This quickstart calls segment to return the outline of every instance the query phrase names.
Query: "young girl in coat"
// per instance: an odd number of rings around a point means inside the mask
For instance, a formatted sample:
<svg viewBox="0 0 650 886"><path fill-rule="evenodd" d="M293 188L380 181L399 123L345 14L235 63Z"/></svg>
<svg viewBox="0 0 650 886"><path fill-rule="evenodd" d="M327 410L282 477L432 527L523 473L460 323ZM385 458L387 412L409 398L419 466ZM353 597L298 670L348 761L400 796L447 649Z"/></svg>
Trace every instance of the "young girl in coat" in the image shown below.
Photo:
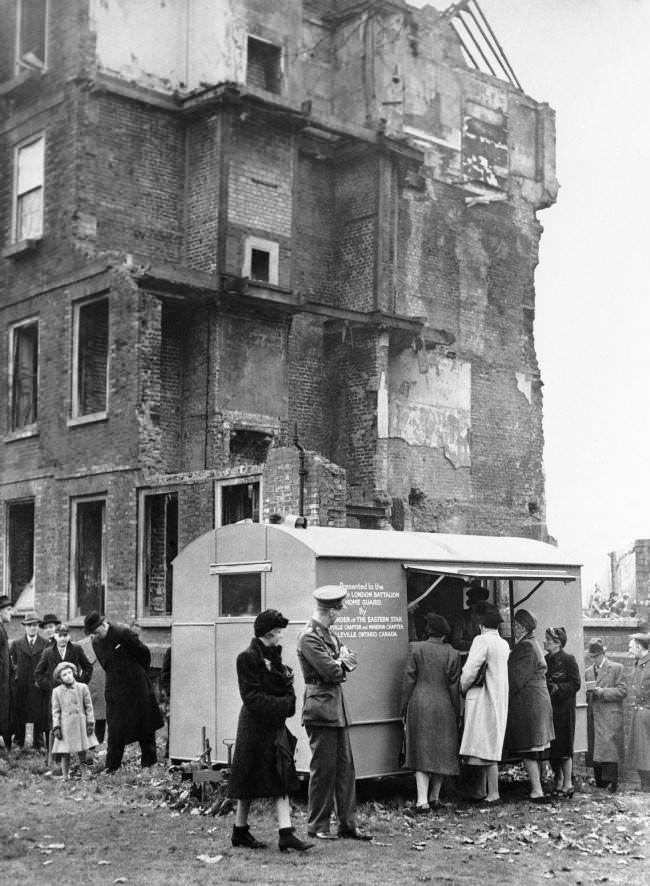
<svg viewBox="0 0 650 886"><path fill-rule="evenodd" d="M77 669L73 662L63 661L54 669L53 680L55 687L52 694L52 721L54 741L52 751L59 758L64 779L69 779L71 753L78 752L80 763L85 763L86 751L98 744L94 731L94 713L90 693L86 684L76 682Z"/></svg>

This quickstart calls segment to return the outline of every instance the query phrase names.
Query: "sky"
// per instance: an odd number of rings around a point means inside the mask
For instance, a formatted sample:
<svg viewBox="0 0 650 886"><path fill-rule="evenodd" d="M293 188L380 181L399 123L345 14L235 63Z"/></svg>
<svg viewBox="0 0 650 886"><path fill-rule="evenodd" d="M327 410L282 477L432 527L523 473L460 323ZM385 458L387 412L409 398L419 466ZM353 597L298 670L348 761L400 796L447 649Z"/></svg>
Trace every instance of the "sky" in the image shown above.
<svg viewBox="0 0 650 886"><path fill-rule="evenodd" d="M560 547L583 564L583 595L608 574L608 552L627 548L636 538L650 538L650 309L647 305L650 252L650 124L648 93L650 81L650 0L478 0L526 93L556 110L558 198L556 205L537 214L544 228L535 278L536 298L535 342L543 381L547 524ZM441 0L429 0L440 11L452 4ZM408 0L414 6L428 5L422 0Z"/></svg>

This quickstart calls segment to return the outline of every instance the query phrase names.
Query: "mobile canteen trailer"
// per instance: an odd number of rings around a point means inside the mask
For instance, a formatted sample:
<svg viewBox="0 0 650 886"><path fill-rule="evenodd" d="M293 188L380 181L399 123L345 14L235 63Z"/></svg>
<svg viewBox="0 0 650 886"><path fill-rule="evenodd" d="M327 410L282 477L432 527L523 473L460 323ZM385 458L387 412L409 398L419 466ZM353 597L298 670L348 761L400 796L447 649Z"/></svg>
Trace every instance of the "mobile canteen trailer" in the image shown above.
<svg viewBox="0 0 650 886"><path fill-rule="evenodd" d="M339 584L349 592L334 629L343 642L358 653L359 667L349 675L344 691L351 718L351 738L358 778L375 777L396 772L401 741L400 694L409 638L415 638L426 611L437 611L451 623L462 614L467 580L480 579L504 615L503 636L510 638L513 613L523 603L537 616L540 642L546 627L564 625L568 635L567 650L574 655L583 671L583 644L580 567L550 544L521 538L315 527L302 529L273 524L238 523L213 530L188 545L174 561L170 758L190 760L201 755L203 726L218 763L227 763L227 743L234 741L241 702L236 675L236 656L251 643L255 614L266 608L277 608L290 620L283 637L283 660L294 669L298 711L287 724L298 739L296 762L299 771L308 772L310 748L300 720L304 685L296 654L296 638L314 609L313 590L320 585ZM576 751L586 748L586 707L583 687L578 697Z"/></svg>

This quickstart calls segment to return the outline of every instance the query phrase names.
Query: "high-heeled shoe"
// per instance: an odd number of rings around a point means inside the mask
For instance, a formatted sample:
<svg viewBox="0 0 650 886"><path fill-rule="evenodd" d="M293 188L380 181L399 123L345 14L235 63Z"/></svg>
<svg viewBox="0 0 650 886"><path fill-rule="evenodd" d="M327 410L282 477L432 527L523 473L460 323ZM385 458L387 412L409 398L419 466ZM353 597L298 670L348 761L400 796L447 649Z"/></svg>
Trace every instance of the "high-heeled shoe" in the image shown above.
<svg viewBox="0 0 650 886"><path fill-rule="evenodd" d="M250 833L249 826L234 826L232 834L231 841L233 847L238 847L254 849L258 849L265 848L267 844L258 840Z"/></svg>
<svg viewBox="0 0 650 886"><path fill-rule="evenodd" d="M314 844L300 840L296 835L293 827L279 829L279 838L278 847L280 851L284 852L288 850L293 850L303 852L308 850L314 846Z"/></svg>
<svg viewBox="0 0 650 886"><path fill-rule="evenodd" d="M556 796L560 799L572 799L574 792L574 787L569 789L562 789L558 790Z"/></svg>

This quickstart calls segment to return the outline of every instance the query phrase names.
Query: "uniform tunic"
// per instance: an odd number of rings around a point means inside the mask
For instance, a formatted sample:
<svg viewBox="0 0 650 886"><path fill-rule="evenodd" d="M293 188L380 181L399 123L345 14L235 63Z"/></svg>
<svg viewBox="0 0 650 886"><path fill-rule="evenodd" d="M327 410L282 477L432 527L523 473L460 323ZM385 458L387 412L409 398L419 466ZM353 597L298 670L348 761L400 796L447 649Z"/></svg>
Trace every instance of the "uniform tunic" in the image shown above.
<svg viewBox="0 0 650 886"><path fill-rule="evenodd" d="M406 719L406 746L405 767L419 771L450 775L458 774L458 732L457 723L460 707L459 685L460 671L460 654L440 638L433 638L410 644L406 669L403 681L401 710Z"/></svg>

